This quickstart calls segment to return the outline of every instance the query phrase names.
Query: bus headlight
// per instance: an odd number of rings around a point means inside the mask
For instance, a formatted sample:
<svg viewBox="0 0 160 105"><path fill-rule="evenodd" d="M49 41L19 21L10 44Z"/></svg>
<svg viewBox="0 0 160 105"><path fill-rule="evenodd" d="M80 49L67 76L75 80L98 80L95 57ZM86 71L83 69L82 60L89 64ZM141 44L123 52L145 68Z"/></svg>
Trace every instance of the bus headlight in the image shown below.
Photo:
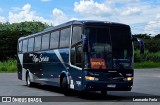
<svg viewBox="0 0 160 105"><path fill-rule="evenodd" d="M97 78L89 76L85 76L85 79L88 80L93 80L91 81L96 80L100 80Z"/></svg>
<svg viewBox="0 0 160 105"><path fill-rule="evenodd" d="M127 77L127 81L129 81L133 80L133 77Z"/></svg>

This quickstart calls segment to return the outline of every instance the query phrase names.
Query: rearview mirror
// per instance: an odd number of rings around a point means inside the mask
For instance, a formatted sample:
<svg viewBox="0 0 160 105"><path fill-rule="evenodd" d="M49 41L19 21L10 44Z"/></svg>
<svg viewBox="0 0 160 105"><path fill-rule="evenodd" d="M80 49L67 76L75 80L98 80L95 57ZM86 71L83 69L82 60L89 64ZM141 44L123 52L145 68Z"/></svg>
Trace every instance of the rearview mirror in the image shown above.
<svg viewBox="0 0 160 105"><path fill-rule="evenodd" d="M138 42L139 44L140 54L143 54L144 52L144 45L143 41L139 38L132 38L132 40Z"/></svg>
<svg viewBox="0 0 160 105"><path fill-rule="evenodd" d="M82 40L83 44L82 42L83 50L84 52L88 52L88 39L86 35L82 34Z"/></svg>

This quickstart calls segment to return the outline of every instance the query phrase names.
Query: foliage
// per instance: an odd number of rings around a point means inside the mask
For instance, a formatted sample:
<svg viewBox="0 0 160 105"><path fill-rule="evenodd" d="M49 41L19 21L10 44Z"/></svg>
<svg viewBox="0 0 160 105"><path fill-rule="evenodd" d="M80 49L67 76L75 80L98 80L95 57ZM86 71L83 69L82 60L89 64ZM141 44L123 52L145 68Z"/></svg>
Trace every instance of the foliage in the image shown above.
<svg viewBox="0 0 160 105"><path fill-rule="evenodd" d="M145 47L145 50L148 50L150 52L156 52L160 51L160 34L157 35L153 37L150 36L152 35L142 34L135 34L137 35L133 35L133 37L137 37L142 39L144 43ZM135 49L138 49L138 45L139 44L135 43Z"/></svg>
<svg viewBox="0 0 160 105"><path fill-rule="evenodd" d="M15 23L11 24L7 22L8 23L2 24L0 24L0 61L5 60L9 58L15 58L15 57L17 50L17 42L19 37L24 36L38 32L43 30L48 27L50 27L46 24L44 24L40 22L27 22Z"/></svg>
<svg viewBox="0 0 160 105"><path fill-rule="evenodd" d="M160 39L160 34L159 34L154 37L154 38L159 39Z"/></svg>
<svg viewBox="0 0 160 105"><path fill-rule="evenodd" d="M156 38L157 39L154 38L152 39L144 39L145 47L145 49L149 51L150 52L156 52L160 51L160 39Z"/></svg>
<svg viewBox="0 0 160 105"><path fill-rule="evenodd" d="M143 34L136 34L132 36L137 37L143 39L151 39L152 38L151 35Z"/></svg>
<svg viewBox="0 0 160 105"><path fill-rule="evenodd" d="M17 64L16 60L12 59L8 59L7 61L0 62L0 72L16 72L17 70Z"/></svg>
<svg viewBox="0 0 160 105"><path fill-rule="evenodd" d="M147 61L156 62L160 62L160 51L155 53L151 52L150 53L147 49L144 53L145 54L140 54L138 50L137 49L134 53L134 61L137 62L143 62Z"/></svg>
<svg viewBox="0 0 160 105"><path fill-rule="evenodd" d="M49 27L49 25L41 23L42 22L36 22L32 21L34 22L27 22L15 23L11 24L7 22L8 23L2 24L0 24L0 28L1 26L0 31L8 30L11 31L16 31L21 32L21 35L27 35L42 31L43 29L44 31L44 29Z"/></svg>
<svg viewBox="0 0 160 105"><path fill-rule="evenodd" d="M144 62L136 63L134 64L134 68L160 68L160 62L156 62L146 61Z"/></svg>

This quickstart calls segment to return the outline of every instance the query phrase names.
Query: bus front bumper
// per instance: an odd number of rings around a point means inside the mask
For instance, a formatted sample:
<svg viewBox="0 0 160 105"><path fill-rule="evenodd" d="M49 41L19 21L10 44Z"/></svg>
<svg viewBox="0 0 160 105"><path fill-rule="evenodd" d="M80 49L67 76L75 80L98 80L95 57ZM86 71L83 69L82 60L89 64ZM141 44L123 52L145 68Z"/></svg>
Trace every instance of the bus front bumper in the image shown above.
<svg viewBox="0 0 160 105"><path fill-rule="evenodd" d="M132 89L133 81L129 81L128 83L128 81L122 82L124 81L120 82L121 81L115 82L108 82L96 81L98 82L92 81L86 81L86 85L85 83L83 90L88 91L99 91L103 90L110 91L130 91Z"/></svg>

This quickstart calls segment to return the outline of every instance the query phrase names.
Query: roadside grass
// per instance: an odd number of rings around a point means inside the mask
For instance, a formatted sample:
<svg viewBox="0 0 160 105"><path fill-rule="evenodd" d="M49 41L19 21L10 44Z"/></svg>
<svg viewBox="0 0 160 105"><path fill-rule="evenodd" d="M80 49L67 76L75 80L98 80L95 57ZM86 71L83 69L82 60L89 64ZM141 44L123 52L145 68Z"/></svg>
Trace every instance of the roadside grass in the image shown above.
<svg viewBox="0 0 160 105"><path fill-rule="evenodd" d="M145 62L134 63L134 68L140 69L141 68L160 68L160 62L156 62L148 61L143 61Z"/></svg>
<svg viewBox="0 0 160 105"><path fill-rule="evenodd" d="M5 73L9 72L10 73L18 71L17 70L17 64L16 60L12 59L8 59L7 61L0 62L0 73Z"/></svg>
<svg viewBox="0 0 160 105"><path fill-rule="evenodd" d="M15 59L8 59L8 60L1 62L0 63L0 73L10 73L17 72L17 63ZM134 68L138 69L147 68L160 68L160 62L145 61L143 62L134 63Z"/></svg>

